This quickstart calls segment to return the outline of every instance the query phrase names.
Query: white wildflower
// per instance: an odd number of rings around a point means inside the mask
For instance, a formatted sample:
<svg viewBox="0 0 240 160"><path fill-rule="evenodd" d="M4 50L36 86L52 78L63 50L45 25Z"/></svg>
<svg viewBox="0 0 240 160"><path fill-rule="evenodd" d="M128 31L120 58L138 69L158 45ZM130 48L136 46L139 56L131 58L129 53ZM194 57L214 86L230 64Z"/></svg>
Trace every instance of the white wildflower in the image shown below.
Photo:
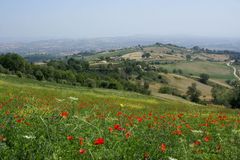
<svg viewBox="0 0 240 160"><path fill-rule="evenodd" d="M203 131L199 130L192 130L193 133L203 133Z"/></svg>
<svg viewBox="0 0 240 160"><path fill-rule="evenodd" d="M66 99L62 99L54 98L58 101L61 102L65 100Z"/></svg>
<svg viewBox="0 0 240 160"><path fill-rule="evenodd" d="M78 98L74 97L69 97L69 99L74 101L78 101Z"/></svg>
<svg viewBox="0 0 240 160"><path fill-rule="evenodd" d="M177 159L172 157L168 157L169 159L170 160L177 160Z"/></svg>
<svg viewBox="0 0 240 160"><path fill-rule="evenodd" d="M26 135L22 137L25 137L23 138L30 139L35 139L36 137L35 136L31 136L30 134L30 136Z"/></svg>

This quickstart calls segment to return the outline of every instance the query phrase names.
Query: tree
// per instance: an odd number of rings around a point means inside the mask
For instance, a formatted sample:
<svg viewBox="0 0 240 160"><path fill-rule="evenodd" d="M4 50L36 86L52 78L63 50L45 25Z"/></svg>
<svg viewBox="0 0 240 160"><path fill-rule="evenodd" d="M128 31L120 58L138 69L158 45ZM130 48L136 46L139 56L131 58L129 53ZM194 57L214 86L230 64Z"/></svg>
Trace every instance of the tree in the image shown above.
<svg viewBox="0 0 240 160"><path fill-rule="evenodd" d="M102 88L108 88L109 84L109 82L107 81L101 80L103 81L100 81L99 87Z"/></svg>
<svg viewBox="0 0 240 160"><path fill-rule="evenodd" d="M180 96L180 93L178 89L168 86L164 86L159 89L159 93L168 94L175 95L176 96Z"/></svg>
<svg viewBox="0 0 240 160"><path fill-rule="evenodd" d="M73 73L72 71L65 71L64 77L65 81L66 79L67 81L72 83L76 81L76 77Z"/></svg>
<svg viewBox="0 0 240 160"><path fill-rule="evenodd" d="M186 93L189 98L192 102L198 102L201 100L199 98L201 94L201 91L197 89L196 84L197 83L192 83L192 85L188 87L187 93Z"/></svg>
<svg viewBox="0 0 240 160"><path fill-rule="evenodd" d="M73 58L71 58L67 61L68 67L69 69L74 70L78 72L80 71L84 71L89 69L89 63L87 61L83 60L77 60Z"/></svg>
<svg viewBox="0 0 240 160"><path fill-rule="evenodd" d="M40 71L42 70L37 70L34 74L37 80L41 80L40 81L44 79L44 76L42 72Z"/></svg>
<svg viewBox="0 0 240 160"><path fill-rule="evenodd" d="M16 75L20 78L24 77L23 76L22 72L18 71L17 70Z"/></svg>
<svg viewBox="0 0 240 160"><path fill-rule="evenodd" d="M151 54L147 52L148 53L144 53L142 56L142 58L148 58L152 55Z"/></svg>
<svg viewBox="0 0 240 160"><path fill-rule="evenodd" d="M198 80L202 83L207 84L208 78L209 80L209 75L207 74L202 73L204 74L200 74L200 80Z"/></svg>
<svg viewBox="0 0 240 160"><path fill-rule="evenodd" d="M145 81L144 84L144 89L149 89L149 82Z"/></svg>
<svg viewBox="0 0 240 160"><path fill-rule="evenodd" d="M178 72L181 76L183 73L184 72L180 69L178 69Z"/></svg>
<svg viewBox="0 0 240 160"><path fill-rule="evenodd" d="M196 51L201 51L201 48L198 46L194 46L192 49Z"/></svg>
<svg viewBox="0 0 240 160"><path fill-rule="evenodd" d="M95 88L96 86L96 81L94 79L88 78L85 80L85 85L90 88Z"/></svg>
<svg viewBox="0 0 240 160"><path fill-rule="evenodd" d="M6 74L10 71L5 68L0 64L0 73L5 73Z"/></svg>
<svg viewBox="0 0 240 160"><path fill-rule="evenodd" d="M230 106L230 102L232 98L233 92L232 94L232 90L219 86L214 86L211 91L213 99L213 103L221 105Z"/></svg>
<svg viewBox="0 0 240 160"><path fill-rule="evenodd" d="M13 53L9 53L0 57L0 64L5 68L10 70L11 71L17 72L18 71L24 72L25 71L25 67L26 61L23 59L25 58L23 58L17 54Z"/></svg>
<svg viewBox="0 0 240 160"><path fill-rule="evenodd" d="M187 61L190 61L191 59L191 55L187 55L186 58Z"/></svg>
<svg viewBox="0 0 240 160"><path fill-rule="evenodd" d="M240 108L240 84L236 85L233 91L232 98L230 101L230 103L233 109L234 108Z"/></svg>

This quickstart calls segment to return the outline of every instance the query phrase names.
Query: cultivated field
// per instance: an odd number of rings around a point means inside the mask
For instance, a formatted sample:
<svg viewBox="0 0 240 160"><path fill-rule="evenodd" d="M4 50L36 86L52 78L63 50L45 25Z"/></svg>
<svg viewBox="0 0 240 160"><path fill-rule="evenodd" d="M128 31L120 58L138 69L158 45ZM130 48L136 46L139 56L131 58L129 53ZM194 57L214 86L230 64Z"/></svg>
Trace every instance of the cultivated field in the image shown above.
<svg viewBox="0 0 240 160"><path fill-rule="evenodd" d="M210 78L218 81L223 82L226 80L230 80L236 78L233 76L233 72L230 67L227 66L226 63L222 62L217 62L199 61L195 61L191 62L182 62L170 64L165 64L159 65L159 66L164 68L171 72L174 70L172 69L181 69L185 75L186 74L191 75L198 76L202 73L204 73L209 74Z"/></svg>

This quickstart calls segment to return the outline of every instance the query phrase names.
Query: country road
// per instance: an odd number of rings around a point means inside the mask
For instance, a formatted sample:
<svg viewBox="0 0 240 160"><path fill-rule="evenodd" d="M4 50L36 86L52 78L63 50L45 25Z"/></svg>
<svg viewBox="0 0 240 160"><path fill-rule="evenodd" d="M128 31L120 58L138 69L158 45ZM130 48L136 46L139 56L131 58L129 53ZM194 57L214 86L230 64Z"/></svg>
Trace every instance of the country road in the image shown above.
<svg viewBox="0 0 240 160"><path fill-rule="evenodd" d="M233 73L236 78L240 81L240 78L237 74L237 70L234 66L230 65L235 61L231 61L227 63L227 66L232 67L234 71Z"/></svg>

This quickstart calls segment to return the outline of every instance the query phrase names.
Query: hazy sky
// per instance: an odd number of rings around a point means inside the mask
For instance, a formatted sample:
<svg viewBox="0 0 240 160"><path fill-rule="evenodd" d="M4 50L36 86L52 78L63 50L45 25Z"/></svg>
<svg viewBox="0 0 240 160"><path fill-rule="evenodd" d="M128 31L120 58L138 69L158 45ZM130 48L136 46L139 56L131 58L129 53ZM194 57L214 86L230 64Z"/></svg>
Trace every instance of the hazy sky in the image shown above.
<svg viewBox="0 0 240 160"><path fill-rule="evenodd" d="M94 37L117 36L140 35L178 35L218 37L240 37L240 0L0 0L0 37L8 37L23 38L27 37L36 38L81 38Z"/></svg>

